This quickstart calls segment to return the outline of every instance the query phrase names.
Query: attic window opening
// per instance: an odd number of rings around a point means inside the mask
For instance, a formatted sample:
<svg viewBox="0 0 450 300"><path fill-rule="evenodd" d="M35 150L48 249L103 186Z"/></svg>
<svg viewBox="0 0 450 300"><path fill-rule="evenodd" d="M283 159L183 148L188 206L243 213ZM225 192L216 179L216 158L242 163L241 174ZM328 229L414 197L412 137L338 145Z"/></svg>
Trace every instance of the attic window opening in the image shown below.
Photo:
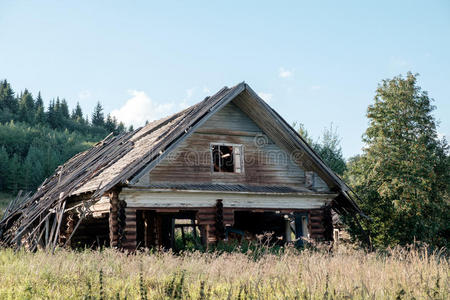
<svg viewBox="0 0 450 300"><path fill-rule="evenodd" d="M242 147L241 145L224 145L214 144L211 146L212 156L212 168L213 172L218 173L242 173L242 163L241 159Z"/></svg>

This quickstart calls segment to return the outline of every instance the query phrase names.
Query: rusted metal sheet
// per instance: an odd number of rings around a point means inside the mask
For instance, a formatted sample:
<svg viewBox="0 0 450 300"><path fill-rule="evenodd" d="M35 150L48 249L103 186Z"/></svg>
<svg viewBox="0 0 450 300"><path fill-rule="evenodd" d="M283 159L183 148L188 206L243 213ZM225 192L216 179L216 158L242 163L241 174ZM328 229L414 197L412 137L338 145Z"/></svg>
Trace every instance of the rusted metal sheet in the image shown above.
<svg viewBox="0 0 450 300"><path fill-rule="evenodd" d="M304 188L298 187L283 186L279 185L276 186L235 184L200 184L202 183L194 184L184 183L155 183L145 186L146 189L153 190L163 190L186 191L192 191L196 190L201 191L211 191L234 192L264 193L309 193L314 195L315 191Z"/></svg>

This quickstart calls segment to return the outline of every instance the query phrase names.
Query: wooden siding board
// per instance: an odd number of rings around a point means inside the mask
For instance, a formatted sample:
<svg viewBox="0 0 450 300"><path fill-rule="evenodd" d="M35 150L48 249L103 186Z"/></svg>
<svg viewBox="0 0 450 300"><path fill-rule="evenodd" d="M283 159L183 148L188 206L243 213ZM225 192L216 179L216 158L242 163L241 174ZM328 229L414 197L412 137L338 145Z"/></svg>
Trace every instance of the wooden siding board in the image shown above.
<svg viewBox="0 0 450 300"><path fill-rule="evenodd" d="M174 182L197 183L229 183L281 185L303 187L305 183L305 172L292 160L290 155L271 140L263 132L255 123L232 102L231 102L205 122L200 128L184 141L171 153L165 158L147 175L142 177L136 185L143 186L153 183ZM211 173L210 143L227 143L243 145L244 172L241 174ZM262 145L257 142L258 137L263 143ZM229 130L232 134L224 134ZM240 132L247 134L235 135Z"/></svg>
<svg viewBox="0 0 450 300"><path fill-rule="evenodd" d="M126 200L128 208L145 207L178 208L207 207L213 207L218 199L223 199L223 203L224 207L233 208L253 208L294 209L317 209L329 203L336 195L332 194L305 195L295 194L273 194L214 192L188 192L184 191L178 192L168 191L162 192L156 192L149 190L140 190L124 188L119 196L121 200Z"/></svg>

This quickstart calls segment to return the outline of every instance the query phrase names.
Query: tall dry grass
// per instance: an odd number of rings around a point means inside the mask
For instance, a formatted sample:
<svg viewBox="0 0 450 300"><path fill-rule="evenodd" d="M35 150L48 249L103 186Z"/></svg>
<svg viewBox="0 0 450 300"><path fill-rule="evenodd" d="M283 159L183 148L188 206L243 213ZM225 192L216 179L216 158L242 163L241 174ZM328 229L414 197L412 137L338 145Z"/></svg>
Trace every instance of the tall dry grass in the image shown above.
<svg viewBox="0 0 450 300"><path fill-rule="evenodd" d="M177 256L167 252L145 253L130 255L109 249L98 251L87 250L79 252L75 251L59 250L52 256L44 252L30 253L0 250L0 299L163 299L449 299L449 262L447 257L437 252L430 254L426 249L416 250L395 249L382 254L340 248L332 252L307 250L299 252L291 248L278 255L266 254L256 259L251 254L229 253L185 253Z"/></svg>

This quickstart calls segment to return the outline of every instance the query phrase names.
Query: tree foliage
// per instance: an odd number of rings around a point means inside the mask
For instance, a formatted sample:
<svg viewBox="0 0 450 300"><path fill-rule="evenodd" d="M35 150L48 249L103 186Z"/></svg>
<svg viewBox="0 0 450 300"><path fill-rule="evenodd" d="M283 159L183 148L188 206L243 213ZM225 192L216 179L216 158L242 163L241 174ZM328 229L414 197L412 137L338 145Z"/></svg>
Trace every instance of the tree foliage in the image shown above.
<svg viewBox="0 0 450 300"><path fill-rule="evenodd" d="M110 121L106 122L103 118L103 109L99 102L94 113L96 124L89 123L84 117L81 107L78 103L75 109L69 115L69 107L66 100L58 98L50 100L46 111L40 91L36 98L26 89L16 97L13 90L7 81L3 79L0 83L0 192L5 191L13 194L20 189L28 191L34 189L48 176L54 172L55 168L77 153L86 149L95 142L103 138L111 132L117 134L125 131L125 127L114 118L109 117Z"/></svg>
<svg viewBox="0 0 450 300"><path fill-rule="evenodd" d="M325 128L321 137L316 141L314 141L305 126L301 123L294 123L293 126L297 131L330 168L336 173L340 175L343 175L346 168L346 163L342 153L341 142L341 138L340 138L336 128L335 129L331 123L329 128Z"/></svg>
<svg viewBox="0 0 450 300"><path fill-rule="evenodd" d="M449 186L450 180L450 163L446 140L438 140L435 120L432 113L435 108L432 104L428 94L417 85L417 75L408 73L406 77L397 76L390 80L383 80L378 87L373 104L368 107L367 114L369 125L363 138L366 145L363 155L349 161L346 177L361 199L359 204L364 212L371 218L371 222L363 222L363 228L369 234L375 246L385 247L399 244L403 245L411 243L415 240L428 243L435 246L448 246L448 238L450 234ZM363 233L360 228L349 222L351 233L358 237Z"/></svg>

